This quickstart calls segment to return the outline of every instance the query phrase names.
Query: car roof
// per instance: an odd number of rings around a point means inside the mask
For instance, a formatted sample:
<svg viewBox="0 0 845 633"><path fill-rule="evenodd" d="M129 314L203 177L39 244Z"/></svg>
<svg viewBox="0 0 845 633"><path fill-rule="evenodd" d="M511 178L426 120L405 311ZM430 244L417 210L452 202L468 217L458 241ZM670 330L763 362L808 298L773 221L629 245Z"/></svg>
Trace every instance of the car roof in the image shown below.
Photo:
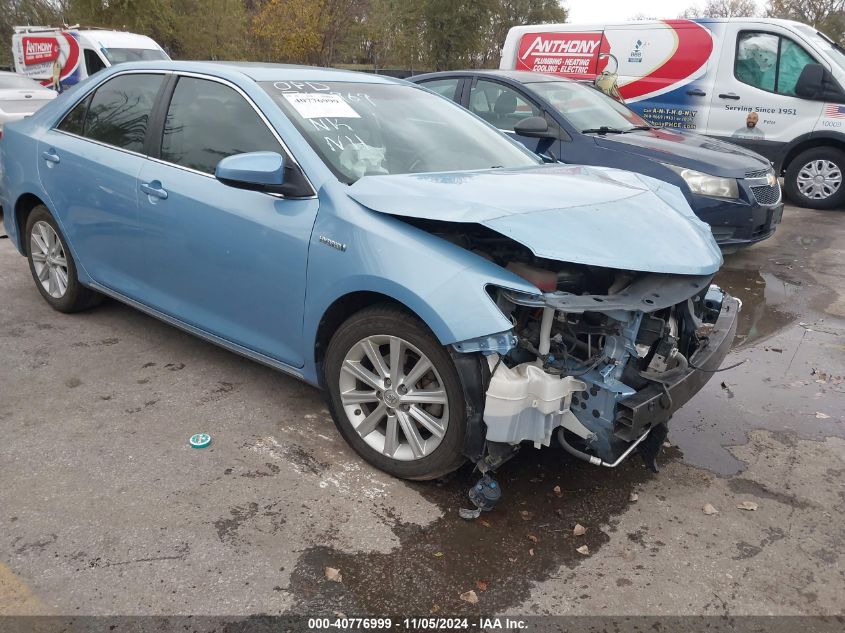
<svg viewBox="0 0 845 633"><path fill-rule="evenodd" d="M456 76L485 76L497 78L509 79L523 84L553 82L569 82L573 80L567 78L548 74L529 71L472 69L470 70L448 71L418 75L409 79L412 81L441 77Z"/></svg>
<svg viewBox="0 0 845 633"><path fill-rule="evenodd" d="M158 60L154 61L132 62L118 65L119 69L148 70L164 70L178 72L194 72L215 75L229 75L235 71L257 82L268 81L312 81L368 83L373 84L404 84L404 81L385 76L360 72L310 66L253 62L195 61L175 61Z"/></svg>

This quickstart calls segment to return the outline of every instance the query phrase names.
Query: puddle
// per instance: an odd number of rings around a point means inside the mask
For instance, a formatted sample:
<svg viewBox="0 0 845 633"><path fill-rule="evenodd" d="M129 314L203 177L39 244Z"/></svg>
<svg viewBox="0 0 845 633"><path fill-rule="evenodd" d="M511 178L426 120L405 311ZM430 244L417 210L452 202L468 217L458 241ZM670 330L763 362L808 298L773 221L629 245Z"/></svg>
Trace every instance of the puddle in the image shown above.
<svg viewBox="0 0 845 633"><path fill-rule="evenodd" d="M601 528L613 530L614 518L630 507L629 495L637 485L657 475L650 473L636 455L616 469L601 469L576 460L557 448L534 449L528 446L501 469L497 478L504 494L497 509L470 523L457 517L458 507L468 507L467 490L479 476L467 465L445 483L411 484L421 495L439 506L445 515L425 527L397 522L391 525L401 544L389 553L345 553L326 546L312 547L301 555L291 578L290 588L297 601L291 612L318 615L348 613L427 614L431 613L475 615L518 605L527 598L534 582L547 579L563 565L572 569L586 558L575 550L586 543L593 554L611 539ZM341 570L343 584L327 582L323 574L327 565ZM459 600L460 594L473 589L480 599L476 606ZM576 522L588 527L586 534L577 538L571 533ZM662 464L679 458L675 448L660 457ZM553 490L560 485L560 496Z"/></svg>
<svg viewBox="0 0 845 633"><path fill-rule="evenodd" d="M753 270L722 268L713 281L731 295L740 299L743 303L733 347L739 347L770 336L796 320L795 305L800 288L799 284L786 281L770 273Z"/></svg>

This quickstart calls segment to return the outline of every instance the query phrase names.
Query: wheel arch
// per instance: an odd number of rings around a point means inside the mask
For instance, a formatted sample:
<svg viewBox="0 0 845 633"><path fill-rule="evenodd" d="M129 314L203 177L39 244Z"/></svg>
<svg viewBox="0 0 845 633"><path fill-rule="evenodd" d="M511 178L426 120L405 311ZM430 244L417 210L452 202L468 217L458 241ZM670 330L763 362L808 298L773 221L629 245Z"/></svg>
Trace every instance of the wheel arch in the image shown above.
<svg viewBox="0 0 845 633"><path fill-rule="evenodd" d="M17 244L18 248L23 255L28 255L27 242L24 235L27 219L32 210L40 205L47 207L46 203L37 195L30 193L24 193L16 199L14 210L14 220L17 237Z"/></svg>
<svg viewBox="0 0 845 633"><path fill-rule="evenodd" d="M810 136L796 142L787 149L781 162L780 171L784 174L794 159L806 150L822 147L832 147L845 152L845 133L838 135L829 135L817 137Z"/></svg>
<svg viewBox="0 0 845 633"><path fill-rule="evenodd" d="M322 367L326 351L333 335L344 321L356 313L373 305L384 304L399 308L420 320L432 333L437 338L430 324L409 306L390 295L375 291L363 290L346 293L339 297L328 306L319 320L314 341L313 352L313 360L320 386L325 387Z"/></svg>

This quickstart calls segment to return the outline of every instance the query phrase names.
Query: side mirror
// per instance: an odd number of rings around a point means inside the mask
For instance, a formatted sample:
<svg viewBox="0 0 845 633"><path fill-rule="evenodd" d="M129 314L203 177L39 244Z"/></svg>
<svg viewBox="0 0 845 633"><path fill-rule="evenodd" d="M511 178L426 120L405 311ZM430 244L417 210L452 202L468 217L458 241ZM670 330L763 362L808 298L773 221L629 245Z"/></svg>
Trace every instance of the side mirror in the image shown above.
<svg viewBox="0 0 845 633"><path fill-rule="evenodd" d="M795 89L796 95L803 98L822 101L845 102L845 93L831 73L820 64L807 64L802 70L796 83Z"/></svg>
<svg viewBox="0 0 845 633"><path fill-rule="evenodd" d="M273 191L285 184L285 158L276 152L252 152L229 156L221 160L216 167L215 174L216 178L225 184L235 187L262 191Z"/></svg>
<svg viewBox="0 0 845 633"><path fill-rule="evenodd" d="M537 116L533 116L522 120L514 126L514 133L518 135L535 138L557 138L557 132L551 130L545 118Z"/></svg>
<svg viewBox="0 0 845 633"><path fill-rule="evenodd" d="M808 99L812 99L817 98L824 90L825 70L820 64L807 64L802 70L796 83L795 88L795 92L797 96Z"/></svg>

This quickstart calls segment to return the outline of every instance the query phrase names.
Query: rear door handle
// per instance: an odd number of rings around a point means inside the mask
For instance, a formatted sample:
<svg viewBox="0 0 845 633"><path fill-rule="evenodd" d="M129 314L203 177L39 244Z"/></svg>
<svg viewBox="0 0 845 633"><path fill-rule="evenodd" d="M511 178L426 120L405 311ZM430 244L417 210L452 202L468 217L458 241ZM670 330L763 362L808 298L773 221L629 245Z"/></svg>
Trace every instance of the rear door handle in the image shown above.
<svg viewBox="0 0 845 633"><path fill-rule="evenodd" d="M167 199L169 193L164 189L163 189L159 181L153 181L149 183L141 183L140 190L149 196L163 200Z"/></svg>
<svg viewBox="0 0 845 633"><path fill-rule="evenodd" d="M692 96L706 96L706 92L700 89L696 88L695 89L691 89L687 91L686 92L687 95Z"/></svg>
<svg viewBox="0 0 845 633"><path fill-rule="evenodd" d="M58 164L61 160L59 156L53 148L49 149L49 150L42 152L41 157L49 163L54 164Z"/></svg>
<svg viewBox="0 0 845 633"><path fill-rule="evenodd" d="M739 100L740 96L734 93L722 93L717 96L722 99Z"/></svg>

